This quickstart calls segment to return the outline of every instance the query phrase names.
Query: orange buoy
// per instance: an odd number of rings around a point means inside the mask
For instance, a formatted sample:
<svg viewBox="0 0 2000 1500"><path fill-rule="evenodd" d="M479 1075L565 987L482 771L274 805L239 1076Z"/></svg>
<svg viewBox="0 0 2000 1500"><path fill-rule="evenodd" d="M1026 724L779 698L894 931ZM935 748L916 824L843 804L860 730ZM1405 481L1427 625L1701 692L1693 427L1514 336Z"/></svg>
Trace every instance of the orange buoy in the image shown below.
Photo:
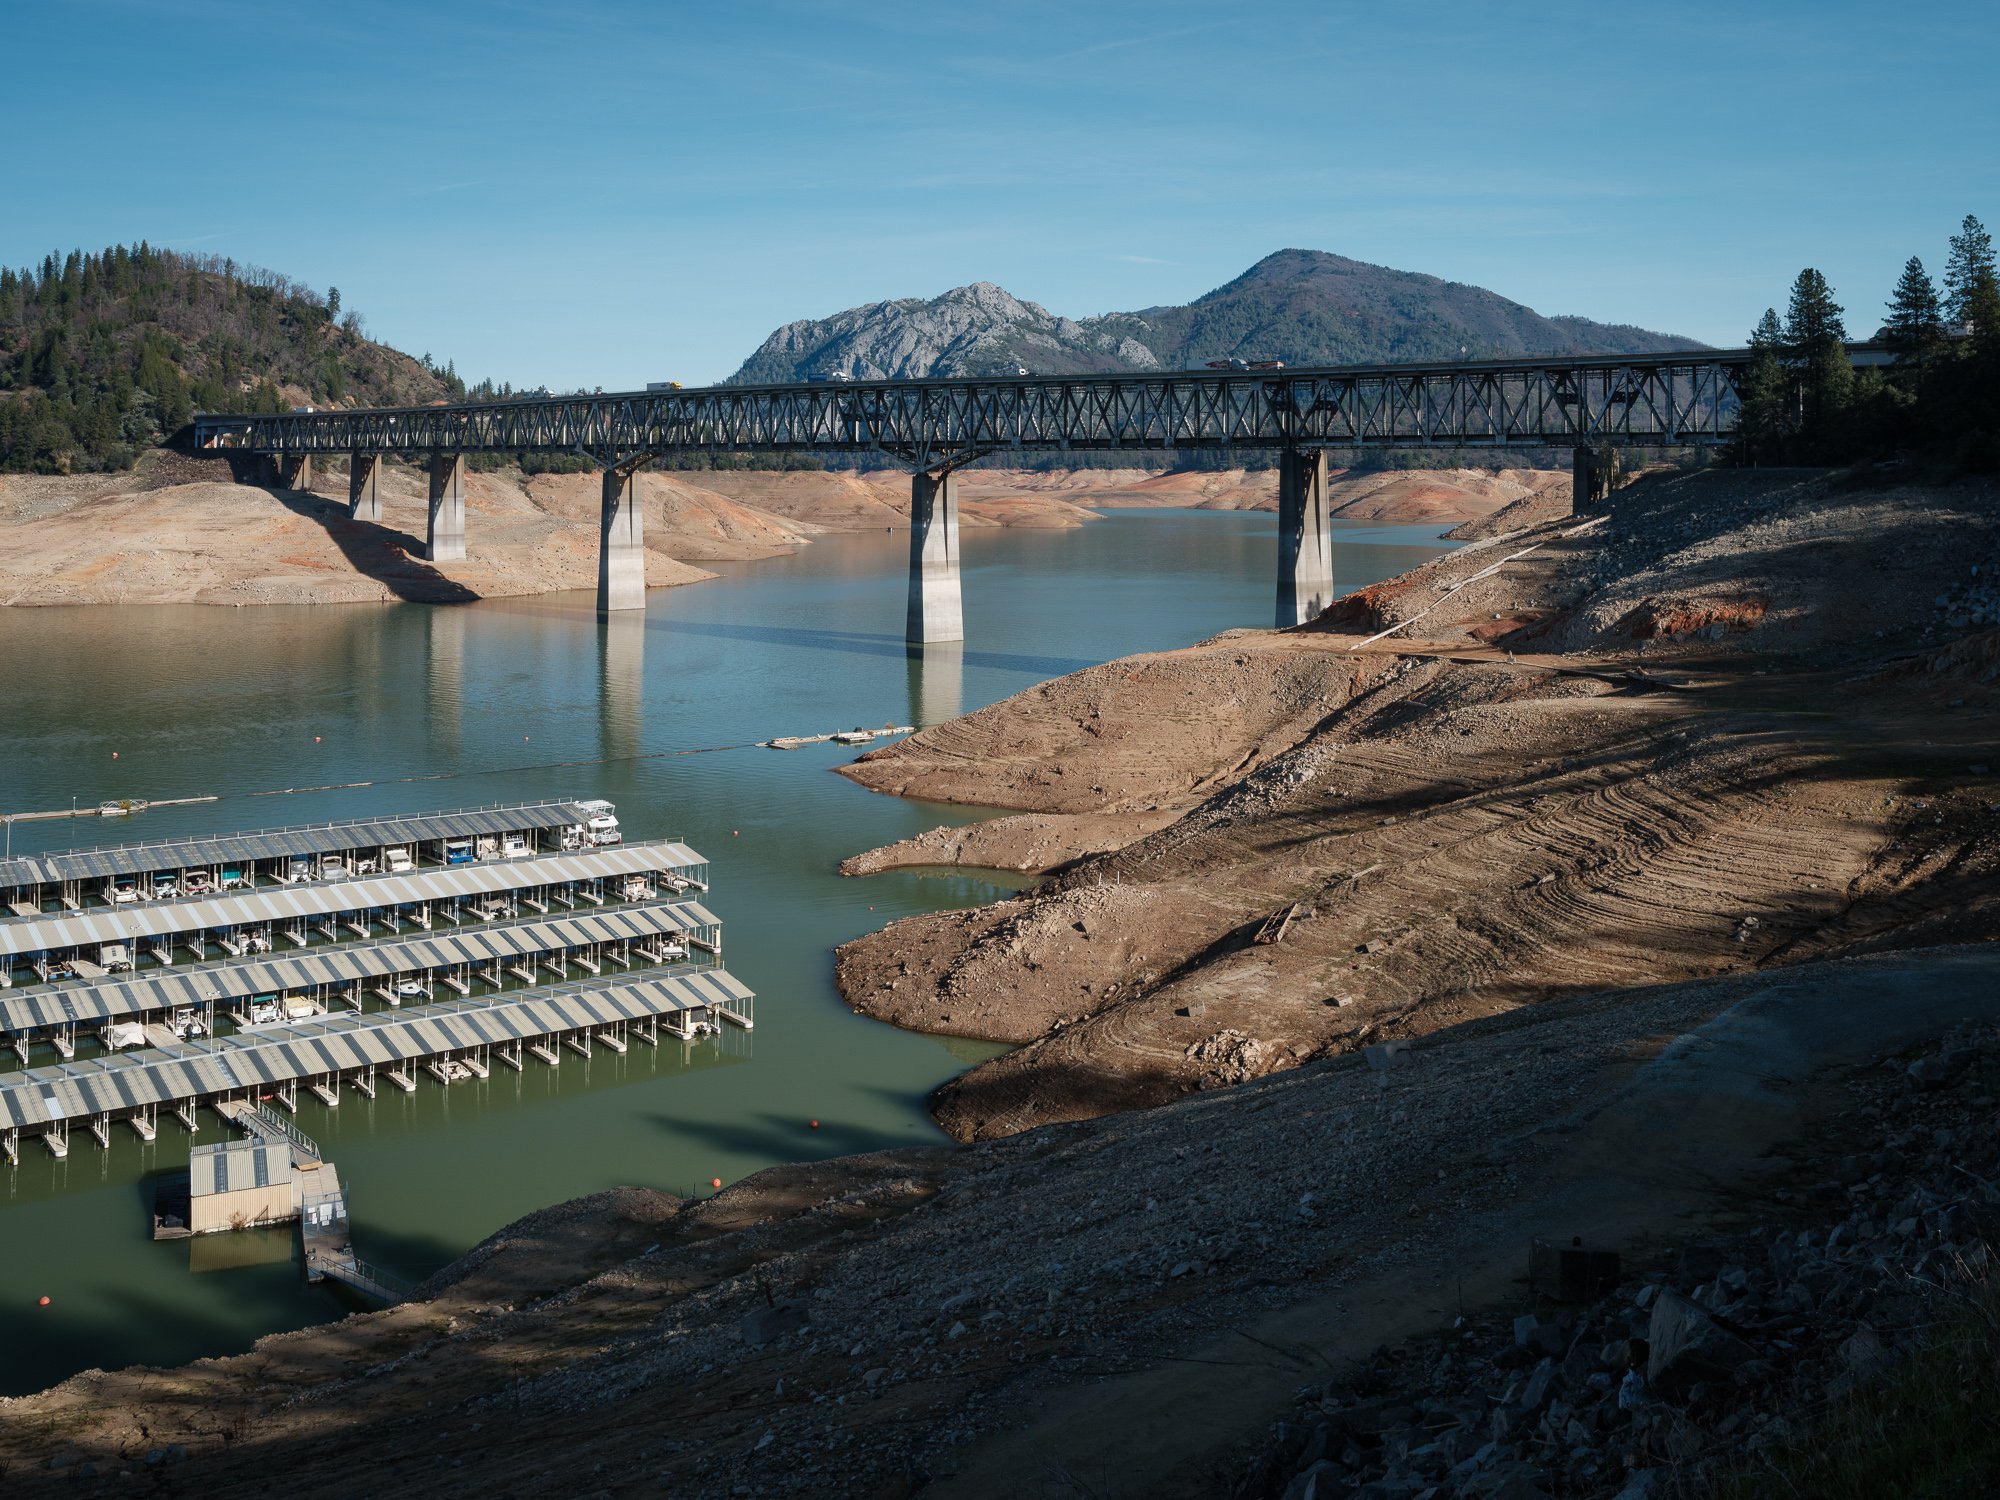
<svg viewBox="0 0 2000 1500"><path fill-rule="evenodd" d="M716 1177L711 1180L711 1188L720 1189L723 1184L721 1178Z"/></svg>
<svg viewBox="0 0 2000 1500"><path fill-rule="evenodd" d="M112 752L112 757L114 760L118 758L118 752Z"/></svg>
<svg viewBox="0 0 2000 1500"><path fill-rule="evenodd" d="M42 1295L38 1301L38 1305L44 1307L49 1306L51 1302L51 1298L46 1295Z"/></svg>
<svg viewBox="0 0 2000 1500"><path fill-rule="evenodd" d="M318 735L315 735L315 743L318 744L322 742L322 737Z"/></svg>
<svg viewBox="0 0 2000 1500"><path fill-rule="evenodd" d="M816 1130L820 1128L820 1122L816 1119L810 1120L810 1128Z"/></svg>

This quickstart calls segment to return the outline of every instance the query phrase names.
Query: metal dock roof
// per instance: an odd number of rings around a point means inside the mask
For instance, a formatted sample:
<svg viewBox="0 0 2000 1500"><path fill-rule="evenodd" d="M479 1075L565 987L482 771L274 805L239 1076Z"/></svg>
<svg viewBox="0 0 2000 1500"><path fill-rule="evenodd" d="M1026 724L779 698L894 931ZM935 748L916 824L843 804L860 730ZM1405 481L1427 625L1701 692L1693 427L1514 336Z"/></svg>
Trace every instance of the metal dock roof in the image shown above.
<svg viewBox="0 0 2000 1500"><path fill-rule="evenodd" d="M81 913L0 919L0 958L94 944L134 941L176 933L277 922L630 874L648 874L707 863L700 855L679 842L662 841L433 869L402 875L361 877L118 907L95 908Z"/></svg>
<svg viewBox="0 0 2000 1500"><path fill-rule="evenodd" d="M77 983L18 997L0 998L0 1032L23 1033L38 1029L101 1022L124 1016L238 999L319 985L343 984L410 972L510 959L588 944L657 937L720 925L717 918L698 902L686 901L552 917L540 917L356 943L248 960L229 960L117 979Z"/></svg>
<svg viewBox="0 0 2000 1500"><path fill-rule="evenodd" d="M41 1067L0 1079L0 1129L33 1129L136 1109L170 1105L367 1067L409 1062L477 1047L512 1043L749 1000L753 992L725 971L717 968L694 973L449 1002L391 1016L345 1014L225 1038Z"/></svg>
<svg viewBox="0 0 2000 1500"><path fill-rule="evenodd" d="M58 851L0 861L0 888L193 868L363 848L405 845L451 837L574 826L585 823L590 815L573 802L541 802L327 823L191 838Z"/></svg>

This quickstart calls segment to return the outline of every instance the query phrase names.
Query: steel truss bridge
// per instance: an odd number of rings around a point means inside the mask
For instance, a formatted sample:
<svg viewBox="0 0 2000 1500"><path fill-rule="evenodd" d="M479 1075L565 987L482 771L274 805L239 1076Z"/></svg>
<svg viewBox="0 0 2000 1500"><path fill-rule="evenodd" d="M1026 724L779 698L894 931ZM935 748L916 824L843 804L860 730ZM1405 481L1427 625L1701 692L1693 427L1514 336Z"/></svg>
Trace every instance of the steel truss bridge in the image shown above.
<svg viewBox="0 0 2000 1500"><path fill-rule="evenodd" d="M284 485L307 488L314 455L350 455L350 516L380 523L379 459L396 453L429 460L429 558L436 563L465 557L465 456L477 452L566 452L589 456L603 471L598 608L602 611L645 607L643 523L633 475L653 458L681 454L885 455L912 471L908 640L914 645L963 639L955 470L996 453L1229 451L1280 456L1276 620L1281 627L1313 618L1334 599L1327 454L1332 450L1571 448L1577 507L1604 498L1610 452L1622 448L1717 447L1734 436L1749 349L1282 369L804 383L545 397L387 409L195 417L198 445L270 456ZM1884 363L1888 351L1863 343L1849 346L1855 364Z"/></svg>
<svg viewBox="0 0 2000 1500"><path fill-rule="evenodd" d="M805 383L551 397L424 407L196 418L198 442L287 456L346 453L583 452L613 467L640 454L882 454L924 471L942 471L997 452L1327 448L1663 446L1717 445L1734 431L1737 379L1750 353L1732 350L1281 370Z"/></svg>

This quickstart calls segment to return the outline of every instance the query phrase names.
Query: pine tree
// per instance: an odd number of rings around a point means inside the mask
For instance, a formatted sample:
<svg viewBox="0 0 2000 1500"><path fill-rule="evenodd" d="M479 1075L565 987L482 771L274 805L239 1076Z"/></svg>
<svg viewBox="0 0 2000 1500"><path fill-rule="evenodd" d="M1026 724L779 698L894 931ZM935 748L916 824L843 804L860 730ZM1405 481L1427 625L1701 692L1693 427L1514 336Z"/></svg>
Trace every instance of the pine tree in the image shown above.
<svg viewBox="0 0 2000 1500"><path fill-rule="evenodd" d="M1738 447L1741 460L1752 465L1781 457L1785 434L1787 375L1781 360L1783 335L1775 309L1767 309L1748 341L1753 356L1744 373L1738 392L1741 405L1738 424Z"/></svg>
<svg viewBox="0 0 2000 1500"><path fill-rule="evenodd" d="M1975 303L1981 299L1982 291L1990 296L1995 280L1995 260L1991 237L1976 216L1967 215L1958 234L1952 236L1945 277L1945 311L1953 323L1975 322Z"/></svg>
<svg viewBox="0 0 2000 1500"><path fill-rule="evenodd" d="M1889 315L1886 327L1886 341L1896 350L1898 368L1915 371L1919 380L1941 346L1943 334L1942 306L1935 287L1919 258L1912 256L1906 263L1888 307Z"/></svg>
<svg viewBox="0 0 2000 1500"><path fill-rule="evenodd" d="M1796 393L1797 427L1804 457L1817 462L1829 461L1838 454L1841 419L1852 393L1853 371L1845 346L1846 335L1840 307L1822 273L1811 267L1802 270L1794 282L1783 331L1784 359L1792 374Z"/></svg>

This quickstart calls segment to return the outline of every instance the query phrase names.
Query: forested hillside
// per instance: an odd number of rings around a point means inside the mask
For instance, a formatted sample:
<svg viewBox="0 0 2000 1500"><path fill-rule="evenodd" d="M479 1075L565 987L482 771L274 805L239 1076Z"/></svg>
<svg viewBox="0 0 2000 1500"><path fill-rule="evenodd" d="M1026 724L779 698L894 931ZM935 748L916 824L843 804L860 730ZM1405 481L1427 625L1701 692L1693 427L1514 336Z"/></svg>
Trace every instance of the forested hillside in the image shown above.
<svg viewBox="0 0 2000 1500"><path fill-rule="evenodd" d="M440 370L365 338L359 316L342 310L337 288L322 294L273 273L222 259L155 249L143 244L46 257L39 267L0 270L0 471L64 472L128 468L141 448L174 434L196 410L281 411L298 404L367 405L423 403L464 392L451 368Z"/></svg>

